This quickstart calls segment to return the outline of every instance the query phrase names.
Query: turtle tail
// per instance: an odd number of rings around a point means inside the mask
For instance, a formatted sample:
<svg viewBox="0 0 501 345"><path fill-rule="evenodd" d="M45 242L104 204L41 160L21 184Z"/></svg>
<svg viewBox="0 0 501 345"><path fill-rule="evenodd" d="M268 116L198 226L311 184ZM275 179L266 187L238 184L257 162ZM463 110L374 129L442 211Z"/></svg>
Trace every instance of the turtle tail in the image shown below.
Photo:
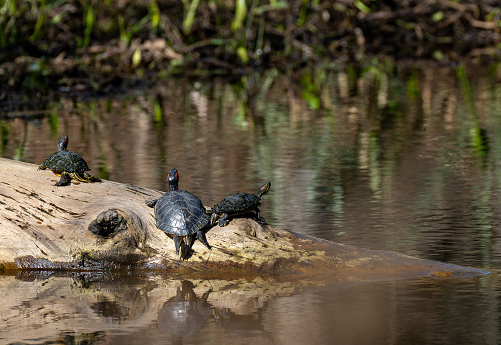
<svg viewBox="0 0 501 345"><path fill-rule="evenodd" d="M92 175L91 175L84 172L82 173L70 173L70 176L75 180L82 182L101 182L101 179Z"/></svg>

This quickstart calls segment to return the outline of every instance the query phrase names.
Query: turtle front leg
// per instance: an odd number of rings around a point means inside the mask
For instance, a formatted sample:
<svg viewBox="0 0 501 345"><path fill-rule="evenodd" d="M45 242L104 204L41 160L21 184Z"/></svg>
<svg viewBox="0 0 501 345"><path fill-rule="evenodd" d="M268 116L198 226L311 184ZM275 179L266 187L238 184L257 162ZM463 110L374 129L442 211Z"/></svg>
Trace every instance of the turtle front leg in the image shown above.
<svg viewBox="0 0 501 345"><path fill-rule="evenodd" d="M70 180L66 172L62 172L60 176L61 176L60 180L54 185L56 186L64 186L68 184L69 184Z"/></svg>
<svg viewBox="0 0 501 345"><path fill-rule="evenodd" d="M256 211L256 217L257 221L263 224L266 224L266 222L264 218L260 216L260 212L259 208L256 208L255 213Z"/></svg>
<svg viewBox="0 0 501 345"><path fill-rule="evenodd" d="M156 200L146 201L145 200L145 204L150 207L153 208L154 208L157 203L159 199L154 199Z"/></svg>
<svg viewBox="0 0 501 345"><path fill-rule="evenodd" d="M229 221L227 219L229 215L227 213L223 213L219 219L218 220L218 225L221 227L223 227L229 224Z"/></svg>

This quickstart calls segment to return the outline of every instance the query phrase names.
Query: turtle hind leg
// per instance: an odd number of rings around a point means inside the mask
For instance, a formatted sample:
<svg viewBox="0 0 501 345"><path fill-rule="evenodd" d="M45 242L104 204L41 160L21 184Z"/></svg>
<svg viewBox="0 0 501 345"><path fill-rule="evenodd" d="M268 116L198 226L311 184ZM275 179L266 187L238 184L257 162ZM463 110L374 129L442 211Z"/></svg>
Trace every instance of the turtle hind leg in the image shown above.
<svg viewBox="0 0 501 345"><path fill-rule="evenodd" d="M181 238L177 235L173 235L173 239L175 244L175 247L176 255L178 255L179 259L186 259L190 251L190 247L186 242L185 238Z"/></svg>
<svg viewBox="0 0 501 345"><path fill-rule="evenodd" d="M180 239L178 235L174 235L173 238L175 245L176 255L179 255L181 243L180 245Z"/></svg>
<svg viewBox="0 0 501 345"><path fill-rule="evenodd" d="M180 258L184 260L189 259L192 255L194 251L193 252L192 247L193 245L196 240L196 234L192 235L189 235L182 238L181 243L180 249L181 255L180 253Z"/></svg>
<svg viewBox="0 0 501 345"><path fill-rule="evenodd" d="M69 184L70 180L70 179L67 173L63 172L62 172L60 176L61 176L60 180L54 185L57 186L65 186Z"/></svg>
<svg viewBox="0 0 501 345"><path fill-rule="evenodd" d="M74 172L76 173L71 173L70 176L75 180L82 182L101 182L101 179L97 177L91 175L84 172L82 173L78 173Z"/></svg>
<svg viewBox="0 0 501 345"><path fill-rule="evenodd" d="M83 173L86 179L87 178L89 181L94 182L101 182L101 179L98 177L91 175L87 173Z"/></svg>
<svg viewBox="0 0 501 345"><path fill-rule="evenodd" d="M203 244L210 250L213 248L209 245L209 244L205 235L205 232L201 229L197 231L197 239Z"/></svg>
<svg viewBox="0 0 501 345"><path fill-rule="evenodd" d="M84 173L78 173L74 172L69 174L74 180L82 182L89 182L89 180L85 177Z"/></svg>

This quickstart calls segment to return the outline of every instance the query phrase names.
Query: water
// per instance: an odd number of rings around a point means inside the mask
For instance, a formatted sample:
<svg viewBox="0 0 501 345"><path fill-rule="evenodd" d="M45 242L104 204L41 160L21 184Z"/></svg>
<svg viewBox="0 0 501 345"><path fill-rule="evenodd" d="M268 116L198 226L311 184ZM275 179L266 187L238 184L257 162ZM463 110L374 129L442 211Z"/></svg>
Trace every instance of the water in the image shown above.
<svg viewBox="0 0 501 345"><path fill-rule="evenodd" d="M263 197L262 214L270 223L286 229L360 247L395 251L422 258L482 268L495 272L489 276L447 280L418 279L395 281L326 280L300 281L285 277L182 277L158 273L132 272L120 275L55 277L24 275L0 277L0 289L6 301L0 311L0 320L8 325L0 330L0 343L142 344L146 343L291 344L496 344L500 342L499 325L500 211L501 144L500 87L497 68L468 67L470 80L459 79L450 67L398 65L391 69L371 67L360 70L308 71L315 82L310 86L293 82L302 76L285 77L273 71L253 76L261 87L258 91L244 83L230 85L221 80L209 82L168 81L154 89L109 98L49 101L41 110L29 104L0 121L0 156L39 164L54 149L61 134L70 135L69 149L82 154L96 176L166 191L168 171L175 166L181 174L180 187L196 194L209 207L232 192L255 192L265 181L272 181L271 191ZM322 109L312 110L313 100L322 103ZM189 320L175 327L174 318ZM253 107L245 100L254 99Z"/></svg>
<svg viewBox="0 0 501 345"><path fill-rule="evenodd" d="M494 275L477 278L442 280L420 279L383 282L351 281L342 280L309 286L307 281L300 282L268 277L240 278L231 280L199 278L194 279L137 273L133 276L83 277L52 277L48 279L6 276L0 280L2 295L6 296L0 314L3 326L0 332L0 343L58 344L339 344L497 344L500 340L498 300L499 296L499 277Z"/></svg>

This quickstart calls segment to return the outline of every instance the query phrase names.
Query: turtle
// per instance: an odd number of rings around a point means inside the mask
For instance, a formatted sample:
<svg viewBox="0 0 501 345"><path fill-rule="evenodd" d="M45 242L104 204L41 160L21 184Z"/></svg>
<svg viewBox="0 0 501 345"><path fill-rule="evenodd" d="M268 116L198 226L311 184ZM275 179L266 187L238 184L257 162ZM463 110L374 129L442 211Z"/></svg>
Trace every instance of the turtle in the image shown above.
<svg viewBox="0 0 501 345"><path fill-rule="evenodd" d="M211 216L210 224L214 225L217 220L219 226L223 227L229 224L227 217L247 213L255 211L256 213L256 218L263 220L260 217L260 211L258 207L261 205L260 200L262 196L268 192L271 186L271 182L266 182L258 191L257 195L245 193L237 193L226 197L217 204L210 210Z"/></svg>
<svg viewBox="0 0 501 345"><path fill-rule="evenodd" d="M72 178L75 180L83 182L101 182L100 178L91 175L85 172L90 170L84 159L78 154L67 149L69 139L67 135L63 135L59 141L57 151L48 156L37 169L40 170L50 169L57 175L61 177L59 181L54 186L62 186L68 184Z"/></svg>
<svg viewBox="0 0 501 345"><path fill-rule="evenodd" d="M173 238L175 245L176 254L179 255L181 244L180 238L189 237L191 245L192 239L196 238L210 250L212 249L206 238L204 230L209 224L210 217L207 213L205 208L199 198L192 194L186 191L178 189L179 176L178 171L174 168L169 173L168 179L169 183L169 191L160 198L152 201L145 201L149 207L154 207L155 211L156 224L159 229L165 232L168 236Z"/></svg>

